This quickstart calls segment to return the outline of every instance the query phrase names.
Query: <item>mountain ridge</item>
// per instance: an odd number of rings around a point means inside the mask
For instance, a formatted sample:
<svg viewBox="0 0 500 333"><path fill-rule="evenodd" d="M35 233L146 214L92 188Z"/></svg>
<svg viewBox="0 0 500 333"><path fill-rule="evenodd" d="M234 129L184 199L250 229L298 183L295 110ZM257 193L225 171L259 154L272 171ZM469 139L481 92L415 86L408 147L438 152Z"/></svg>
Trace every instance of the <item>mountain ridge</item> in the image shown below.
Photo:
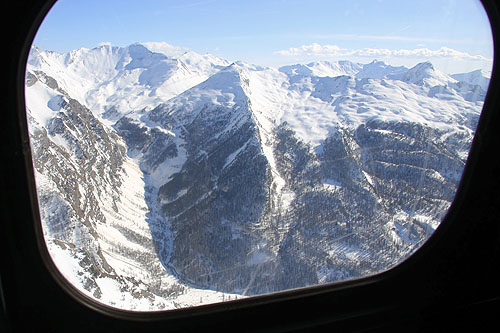
<svg viewBox="0 0 500 333"><path fill-rule="evenodd" d="M464 75L463 82L435 70L431 63L422 63L408 69L375 61L365 65L342 62L335 63L321 62L277 68L256 66L173 48L168 44L134 44L123 49L105 45L63 55L32 49L26 76L26 101L41 211L49 249L75 285L104 303L137 310L176 308L354 278L387 269L410 255L436 228L454 197L486 92L476 83L480 73ZM58 235L61 218L67 219L68 230L85 230L72 235ZM70 172L81 176L68 182L64 174ZM345 70L341 76L325 76L337 73L339 63ZM133 267L142 267L139 274Z"/></svg>

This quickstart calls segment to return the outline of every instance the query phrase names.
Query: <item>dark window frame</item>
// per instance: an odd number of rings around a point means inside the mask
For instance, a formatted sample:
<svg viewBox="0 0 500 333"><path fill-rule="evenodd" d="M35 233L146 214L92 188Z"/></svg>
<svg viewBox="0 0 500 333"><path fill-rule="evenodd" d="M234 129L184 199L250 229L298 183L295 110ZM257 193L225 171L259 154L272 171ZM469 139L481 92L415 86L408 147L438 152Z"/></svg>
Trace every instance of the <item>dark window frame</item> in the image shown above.
<svg viewBox="0 0 500 333"><path fill-rule="evenodd" d="M408 327L422 329L448 328L473 323L484 325L495 320L500 304L499 268L500 263L500 164L497 157L500 144L500 136L494 125L500 124L500 83L497 56L500 34L500 4L493 0L482 0L491 23L495 48L495 58L491 81L466 167L455 198L444 220L427 242L404 262L389 270L372 276L326 285L322 285L245 299L190 308L157 312L135 312L116 309L97 302L81 293L61 276L50 258L42 235L28 135L24 99L24 79L27 56L37 28L55 1L51 0L23 0L8 3L3 22L14 20L14 29L6 27L8 59L6 65L7 86L2 97L2 117L5 125L1 132L1 155L3 160L1 177L0 236L2 322L0 327L8 330L65 331L138 331L145 332L163 330L289 330L321 328L348 330L380 329Z"/></svg>

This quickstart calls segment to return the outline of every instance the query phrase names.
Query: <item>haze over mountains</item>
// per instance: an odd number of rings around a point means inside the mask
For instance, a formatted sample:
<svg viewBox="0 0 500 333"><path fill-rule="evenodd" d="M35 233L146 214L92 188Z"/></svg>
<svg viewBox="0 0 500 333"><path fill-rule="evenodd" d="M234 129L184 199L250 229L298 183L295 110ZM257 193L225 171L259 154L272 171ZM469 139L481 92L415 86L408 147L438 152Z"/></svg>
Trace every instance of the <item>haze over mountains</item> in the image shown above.
<svg viewBox="0 0 500 333"><path fill-rule="evenodd" d="M107 45L60 54L32 48L26 73L26 101L41 215L49 250L61 271L76 287L106 304L139 310L183 307L358 277L390 268L413 252L436 228L453 200L490 79L481 71L447 76L427 61L410 68L391 66L380 61L362 64L345 61L290 65L278 69L225 60L208 54L182 53L164 43L137 43L123 48Z"/></svg>

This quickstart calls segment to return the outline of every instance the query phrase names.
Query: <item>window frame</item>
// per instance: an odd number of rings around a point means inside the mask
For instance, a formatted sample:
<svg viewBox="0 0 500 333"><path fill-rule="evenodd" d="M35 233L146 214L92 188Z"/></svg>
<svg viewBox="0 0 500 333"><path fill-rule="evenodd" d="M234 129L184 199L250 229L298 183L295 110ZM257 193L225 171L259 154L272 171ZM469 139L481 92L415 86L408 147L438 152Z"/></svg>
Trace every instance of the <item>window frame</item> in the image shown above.
<svg viewBox="0 0 500 333"><path fill-rule="evenodd" d="M354 330L389 327L406 327L435 328L434 323L448 327L450 318L458 324L471 318L470 313L479 312L483 323L492 322L496 312L487 312L499 306L500 293L498 269L500 265L500 204L500 164L495 158L499 145L499 132L495 130L495 124L499 125L500 87L497 51L500 26L500 5L493 0L481 0L491 22L494 45L494 63L490 85L464 172L454 200L442 223L425 243L409 258L393 268L375 275L341 282L286 291L244 299L183 309L151 312L137 312L117 309L100 303L85 295L66 281L51 260L42 233L29 141L25 108L24 81L27 57L36 31L55 0L23 0L9 3L8 10L4 11L4 21L14 18L17 22L14 31L9 28L7 74L8 83L3 96L5 127L1 134L2 155L8 163L3 163L1 203L0 266L2 309L6 327L11 330L68 331L81 330L156 331L160 329L178 330L197 329L287 330L331 328Z"/></svg>

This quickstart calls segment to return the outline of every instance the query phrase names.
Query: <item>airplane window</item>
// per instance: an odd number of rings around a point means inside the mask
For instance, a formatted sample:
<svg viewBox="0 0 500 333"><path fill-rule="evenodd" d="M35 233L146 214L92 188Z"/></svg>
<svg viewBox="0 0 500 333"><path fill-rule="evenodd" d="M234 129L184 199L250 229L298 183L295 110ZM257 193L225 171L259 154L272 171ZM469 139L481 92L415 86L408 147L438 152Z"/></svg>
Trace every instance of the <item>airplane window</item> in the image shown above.
<svg viewBox="0 0 500 333"><path fill-rule="evenodd" d="M26 72L26 103L40 214L47 248L60 272L74 287L97 301L121 309L142 311L174 309L225 301L373 275L392 268L416 251L435 232L455 197L488 87L494 49L488 20L480 1L318 1L91 1L57 1L41 25L31 49Z"/></svg>

